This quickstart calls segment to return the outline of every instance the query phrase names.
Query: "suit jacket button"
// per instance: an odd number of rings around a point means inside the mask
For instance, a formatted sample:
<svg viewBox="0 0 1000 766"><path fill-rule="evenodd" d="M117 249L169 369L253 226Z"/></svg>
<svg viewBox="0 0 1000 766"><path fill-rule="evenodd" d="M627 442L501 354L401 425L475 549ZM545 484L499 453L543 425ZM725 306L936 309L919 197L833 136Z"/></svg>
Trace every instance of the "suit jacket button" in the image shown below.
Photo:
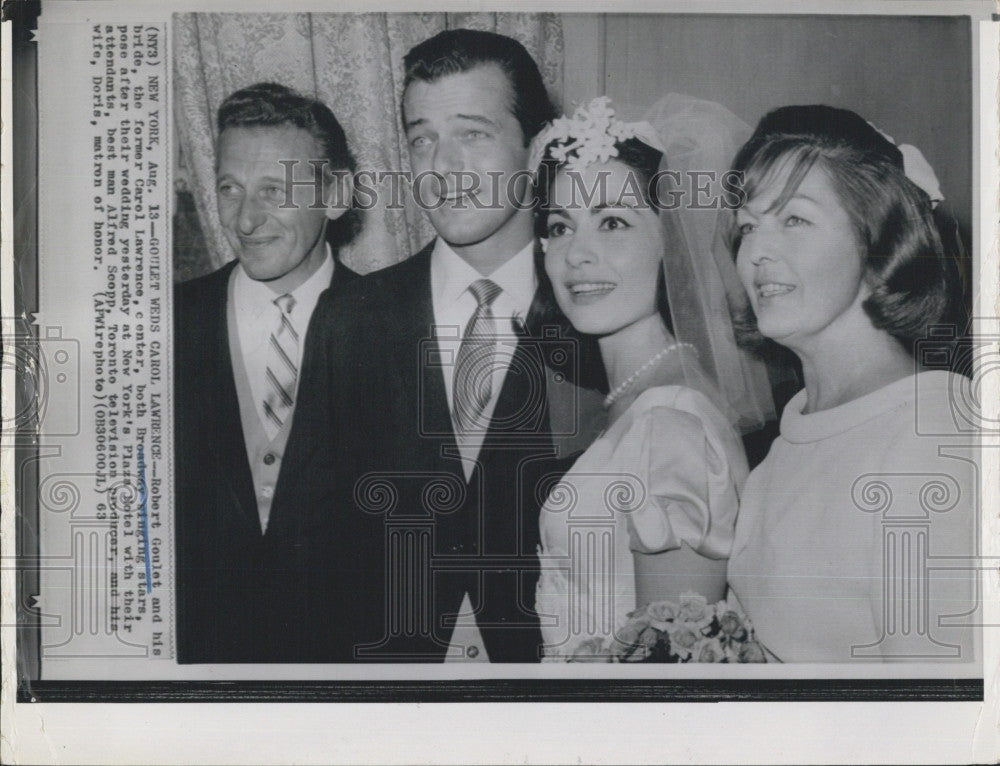
<svg viewBox="0 0 1000 766"><path fill-rule="evenodd" d="M478 656L479 650L477 646L469 646L466 651L467 656L474 659Z"/></svg>
<svg viewBox="0 0 1000 766"><path fill-rule="evenodd" d="M273 453L267 453L263 458L264 464L270 466L275 462L276 458Z"/></svg>

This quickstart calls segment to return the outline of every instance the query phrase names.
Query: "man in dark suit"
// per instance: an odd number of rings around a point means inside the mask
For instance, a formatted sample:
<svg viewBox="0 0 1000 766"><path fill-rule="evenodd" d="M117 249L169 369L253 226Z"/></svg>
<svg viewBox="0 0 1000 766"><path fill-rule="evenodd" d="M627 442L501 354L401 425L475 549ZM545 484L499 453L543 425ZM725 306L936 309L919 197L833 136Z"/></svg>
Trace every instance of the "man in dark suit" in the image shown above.
<svg viewBox="0 0 1000 766"><path fill-rule="evenodd" d="M311 566L307 518L296 507L271 507L293 419L310 417L297 404L302 351L311 314L323 293L358 276L335 259L337 246L348 239L354 226L349 175L355 168L340 124L326 105L279 85L263 83L232 93L219 108L216 176L219 214L225 235L238 258L210 275L177 286L175 304L176 571L178 660L192 663L296 660L309 654L309 606L294 599Z"/></svg>
<svg viewBox="0 0 1000 766"><path fill-rule="evenodd" d="M316 527L329 554L320 589L327 614L325 658L332 661L538 661L541 636L534 601L537 578L538 513L561 459L593 438L595 393L587 395L568 381L577 359L575 342L541 321L547 304L541 297L531 208L524 205L530 140L554 114L536 63L518 42L498 34L450 29L415 47L405 57L403 116L413 172L429 185L417 187L438 237L409 260L365 277L317 307L306 364L311 373L301 395L321 417L296 422L296 446L279 489L280 502L320 509Z"/></svg>

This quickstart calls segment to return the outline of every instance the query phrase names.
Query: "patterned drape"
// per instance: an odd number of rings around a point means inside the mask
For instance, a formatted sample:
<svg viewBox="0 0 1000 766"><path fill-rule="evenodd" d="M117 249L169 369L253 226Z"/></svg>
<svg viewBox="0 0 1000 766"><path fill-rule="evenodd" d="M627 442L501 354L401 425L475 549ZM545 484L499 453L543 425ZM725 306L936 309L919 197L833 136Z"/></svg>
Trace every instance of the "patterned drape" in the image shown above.
<svg viewBox="0 0 1000 766"><path fill-rule="evenodd" d="M518 39L537 60L550 92L557 98L563 87L563 41L561 21L555 14L500 13L238 14L188 13L174 16L174 110L179 148L186 184L194 199L207 250L203 272L217 268L234 257L218 223L214 185L215 112L224 98L235 90L260 81L276 81L325 101L341 121L360 170L383 171L410 170L399 110L402 91L402 57L413 45L447 28L466 27L499 32ZM387 194L379 194L377 206L365 213L363 232L340 256L353 268L365 273L400 261L426 243L434 233L422 212L409 199L405 209L387 209Z"/></svg>

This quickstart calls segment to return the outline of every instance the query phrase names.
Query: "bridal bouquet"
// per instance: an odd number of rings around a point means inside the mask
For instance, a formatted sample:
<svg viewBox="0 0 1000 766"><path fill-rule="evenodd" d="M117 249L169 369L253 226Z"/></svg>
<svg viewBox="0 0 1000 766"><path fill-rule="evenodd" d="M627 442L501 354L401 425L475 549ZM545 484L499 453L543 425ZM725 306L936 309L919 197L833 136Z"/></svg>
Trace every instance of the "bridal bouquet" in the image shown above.
<svg viewBox="0 0 1000 766"><path fill-rule="evenodd" d="M709 605L704 597L693 593L683 593L678 602L656 602L630 613L628 621L609 639L594 638L583 641L566 660L572 662L645 662L668 663L707 662L714 663L757 663L767 661L763 648L755 639L751 622L727 601Z"/></svg>

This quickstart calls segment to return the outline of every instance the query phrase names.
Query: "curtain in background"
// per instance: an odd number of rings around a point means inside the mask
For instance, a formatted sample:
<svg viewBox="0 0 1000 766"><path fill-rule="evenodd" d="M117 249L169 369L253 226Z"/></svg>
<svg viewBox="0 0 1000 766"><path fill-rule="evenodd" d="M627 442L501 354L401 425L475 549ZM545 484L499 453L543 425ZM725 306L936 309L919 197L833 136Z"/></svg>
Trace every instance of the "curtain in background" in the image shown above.
<svg viewBox="0 0 1000 766"><path fill-rule="evenodd" d="M260 81L276 81L324 101L331 108L343 126L359 169L378 171L410 170L399 111L402 92L402 58L412 46L447 28L465 27L500 32L521 41L538 63L550 93L558 99L563 87L563 41L561 20L554 14L500 13L226 14L188 13L174 16L174 115L182 173L178 176L193 198L206 251L197 255L177 272L183 278L214 270L234 257L222 233L216 209L214 174L215 113L224 98L235 90ZM366 211L363 232L340 255L349 266L364 273L399 262L427 242L434 235L428 221L409 199L404 210L387 209L387 194L380 194L376 208ZM176 244L196 242L197 236L181 231Z"/></svg>

